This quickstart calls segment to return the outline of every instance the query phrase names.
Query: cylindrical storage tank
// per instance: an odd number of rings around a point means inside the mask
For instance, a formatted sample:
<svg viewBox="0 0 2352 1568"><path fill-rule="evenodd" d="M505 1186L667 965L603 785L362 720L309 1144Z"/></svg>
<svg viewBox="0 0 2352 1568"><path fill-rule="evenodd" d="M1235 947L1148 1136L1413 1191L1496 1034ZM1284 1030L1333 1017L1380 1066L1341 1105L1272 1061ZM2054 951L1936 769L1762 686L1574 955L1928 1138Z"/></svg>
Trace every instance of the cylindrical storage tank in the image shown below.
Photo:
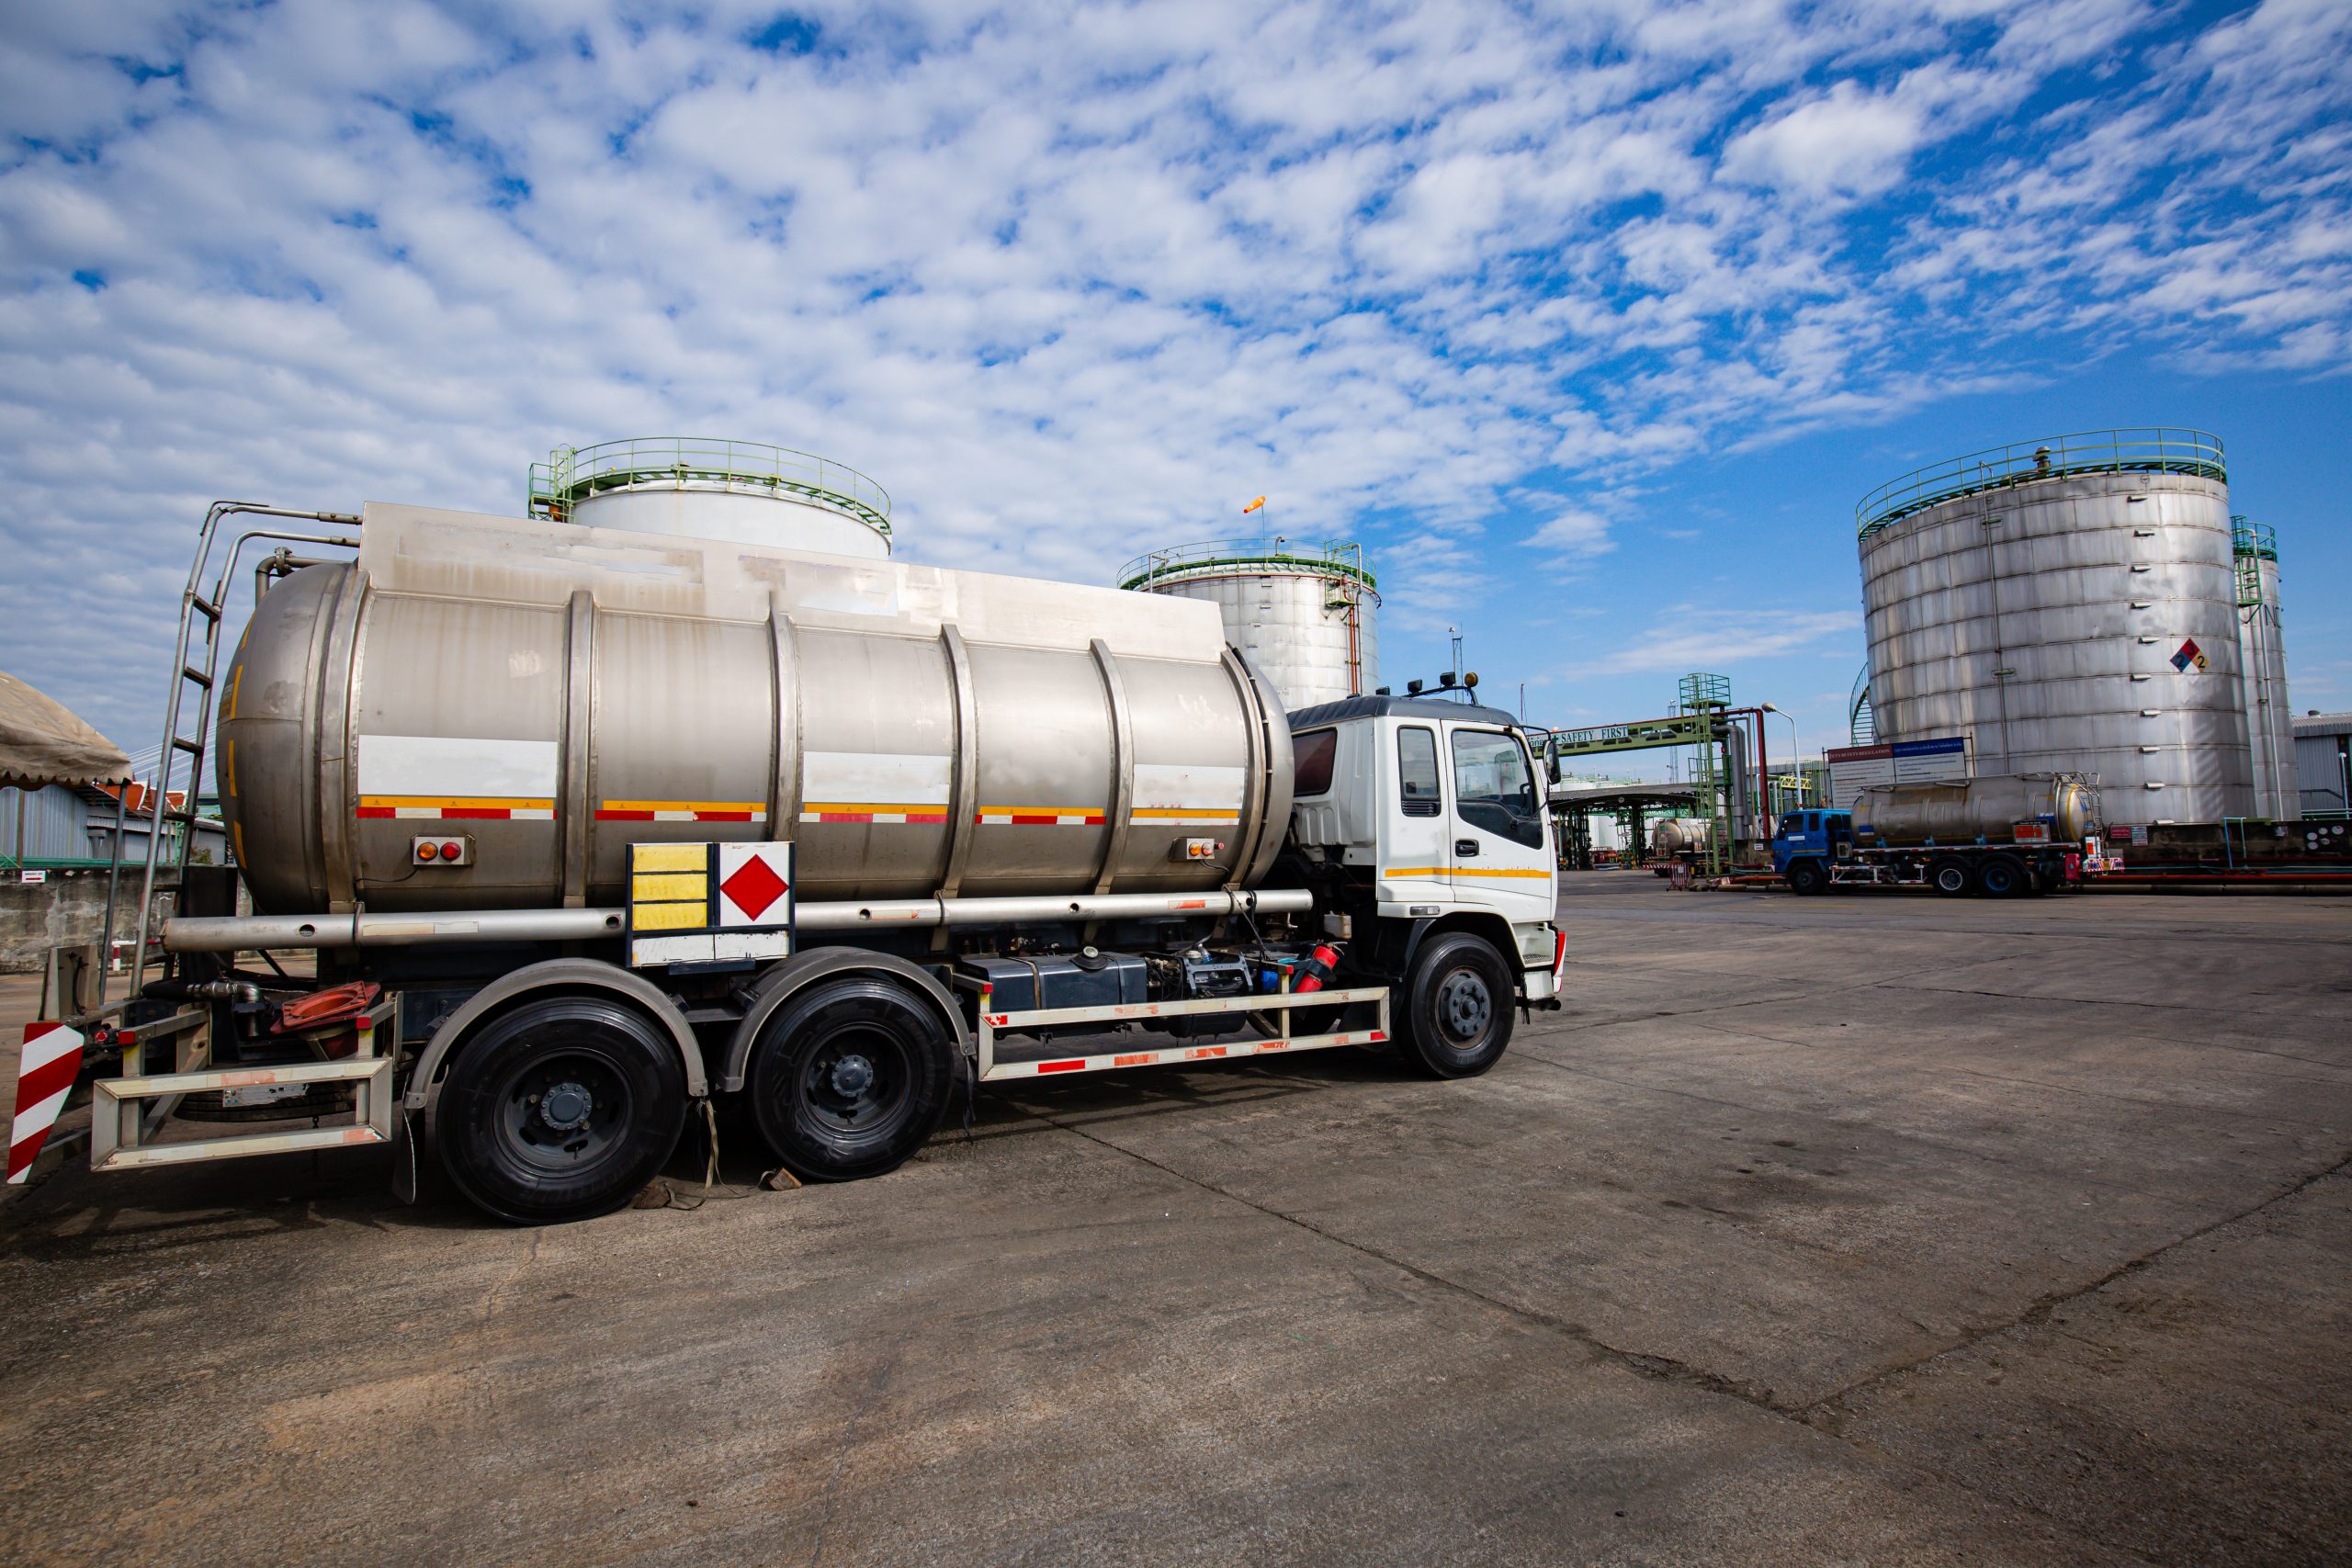
<svg viewBox="0 0 2352 1568"><path fill-rule="evenodd" d="M1850 809L1856 832L1899 843L1923 842L1968 843L1979 839L2007 842L2016 824L2048 819L2052 840L2078 841L2099 826L2100 796L2077 778L1996 775L1940 783L1867 786L1859 791Z"/></svg>
<svg viewBox="0 0 2352 1568"><path fill-rule="evenodd" d="M2278 558L2274 531L2239 516L2233 519L2244 705L2249 731L2256 816L2277 819L2297 819L2301 811L2280 618Z"/></svg>
<svg viewBox="0 0 2352 1568"><path fill-rule="evenodd" d="M1357 544L1336 542L1302 546L1277 539L1227 540L1189 545L1149 554L1128 563L1120 574L1121 588L1204 601L1217 605L1228 639L1265 674L1289 712L1372 691L1378 684L1377 586Z"/></svg>
<svg viewBox="0 0 2352 1568"><path fill-rule="evenodd" d="M781 549L880 559L890 555L889 497L876 482L844 464L763 443L690 437L623 439L583 448L558 447L547 464L533 466L530 500L532 514L594 527L727 541Z"/></svg>
<svg viewBox="0 0 2352 1568"><path fill-rule="evenodd" d="M700 545L689 552L654 537L370 505L358 565L313 566L290 575L262 599L223 682L219 765L224 814L257 910L267 913L601 906L622 902L631 842L796 840L798 897L819 901L1208 890L1262 878L1282 841L1294 775L1290 739L1270 691L1225 644L1215 615L1180 604L1139 616L1131 597L1104 589ZM417 835L463 840L469 864L413 864Z"/></svg>
<svg viewBox="0 0 2352 1568"><path fill-rule="evenodd" d="M2253 798L2225 472L2220 441L2199 432L2109 431L2000 448L1909 474L1864 497L1858 513L1875 738L1894 742L1967 735L1979 773L2073 773L2094 776L2111 822L2209 821L2248 813Z"/></svg>

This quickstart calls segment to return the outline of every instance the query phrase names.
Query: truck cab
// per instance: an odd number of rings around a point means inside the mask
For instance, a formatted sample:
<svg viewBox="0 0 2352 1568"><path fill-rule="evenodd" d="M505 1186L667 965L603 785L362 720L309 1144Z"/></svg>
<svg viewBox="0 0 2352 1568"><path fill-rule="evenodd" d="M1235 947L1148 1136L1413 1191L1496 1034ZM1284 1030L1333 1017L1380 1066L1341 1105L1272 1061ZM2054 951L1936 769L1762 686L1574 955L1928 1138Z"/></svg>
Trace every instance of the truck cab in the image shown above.
<svg viewBox="0 0 2352 1568"><path fill-rule="evenodd" d="M1771 844L1773 871L1799 893L1815 893L1829 885L1832 867L1843 852L1849 853L1853 840L1852 816L1848 810L1811 807L1784 813Z"/></svg>
<svg viewBox="0 0 2352 1568"><path fill-rule="evenodd" d="M1514 717L1500 710L1441 698L1357 696L1297 711L1289 716L1295 765L1290 851L1293 869L1341 909L1369 968L1404 976L1420 945L1449 933L1474 934L1516 967L1512 988L1521 1004L1555 1005L1564 943L1555 921L1557 860L1539 765Z"/></svg>

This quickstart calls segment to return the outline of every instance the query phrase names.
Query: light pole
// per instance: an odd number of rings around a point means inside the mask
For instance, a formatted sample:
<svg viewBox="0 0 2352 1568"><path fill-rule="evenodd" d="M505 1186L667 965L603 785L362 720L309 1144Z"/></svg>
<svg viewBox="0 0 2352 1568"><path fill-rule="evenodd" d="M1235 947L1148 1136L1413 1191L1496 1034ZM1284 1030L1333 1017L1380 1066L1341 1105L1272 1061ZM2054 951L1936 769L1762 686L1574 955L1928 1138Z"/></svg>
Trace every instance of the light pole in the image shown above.
<svg viewBox="0 0 2352 1568"><path fill-rule="evenodd" d="M1761 712L1778 715L1790 722L1792 731L1791 749L1792 766L1795 782L1797 805L1801 807L1806 804L1804 797L1805 793L1804 775L1796 723L1793 716L1768 702L1761 705Z"/></svg>

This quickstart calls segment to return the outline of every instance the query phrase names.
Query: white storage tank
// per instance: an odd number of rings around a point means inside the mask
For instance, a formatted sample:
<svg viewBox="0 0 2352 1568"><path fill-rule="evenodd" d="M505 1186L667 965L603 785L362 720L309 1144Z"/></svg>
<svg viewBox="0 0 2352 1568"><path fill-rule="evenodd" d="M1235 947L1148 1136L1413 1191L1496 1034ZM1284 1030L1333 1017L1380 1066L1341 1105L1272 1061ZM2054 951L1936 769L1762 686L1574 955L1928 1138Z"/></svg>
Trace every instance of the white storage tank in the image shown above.
<svg viewBox="0 0 2352 1568"><path fill-rule="evenodd" d="M2296 768L2292 709L2289 698L2280 618L2278 558L2274 530L2241 516L2233 518L2244 706L2247 716L2256 816L2278 819L2297 818L2301 810Z"/></svg>
<svg viewBox="0 0 2352 1568"><path fill-rule="evenodd" d="M887 558L892 549L888 496L879 484L845 464L764 443L694 437L618 439L582 448L560 447L531 474L530 510L533 515L586 526L740 543L762 547L869 558Z"/></svg>
<svg viewBox="0 0 2352 1568"><path fill-rule="evenodd" d="M1360 545L1339 540L1301 546L1279 537L1202 542L1149 553L1128 563L1120 575L1121 588L1206 601L1217 604L1229 642L1243 652L1270 681L1289 712L1370 692L1378 684L1377 586Z"/></svg>
<svg viewBox="0 0 2352 1568"><path fill-rule="evenodd" d="M2256 793L2243 680L2237 581L2222 446L2204 432L2151 429L2090 433L2000 447L1917 470L1871 492L1857 508L1870 659L1869 703L1879 741L1968 735L1980 774L2081 774L2095 777L2108 822L2213 821L2251 813Z"/></svg>

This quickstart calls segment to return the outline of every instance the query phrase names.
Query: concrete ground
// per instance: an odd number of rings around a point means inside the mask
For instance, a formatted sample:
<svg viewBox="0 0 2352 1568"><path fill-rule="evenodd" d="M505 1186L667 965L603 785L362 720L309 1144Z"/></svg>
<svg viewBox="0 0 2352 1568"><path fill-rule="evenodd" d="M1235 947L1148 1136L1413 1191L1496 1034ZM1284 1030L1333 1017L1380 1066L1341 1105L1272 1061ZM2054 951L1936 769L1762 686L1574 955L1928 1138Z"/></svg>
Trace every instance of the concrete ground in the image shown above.
<svg viewBox="0 0 2352 1568"><path fill-rule="evenodd" d="M1536 1020L1488 1077L1433 1085L1354 1055L1051 1083L986 1098L976 1121L892 1177L517 1233L449 1205L396 1206L379 1153L96 1179L69 1168L0 1214L0 1551L17 1562L2339 1562L2352 1559L2352 900L2109 895L2003 903L1671 892L1648 876L1602 873L1570 879L1571 1006Z"/></svg>

